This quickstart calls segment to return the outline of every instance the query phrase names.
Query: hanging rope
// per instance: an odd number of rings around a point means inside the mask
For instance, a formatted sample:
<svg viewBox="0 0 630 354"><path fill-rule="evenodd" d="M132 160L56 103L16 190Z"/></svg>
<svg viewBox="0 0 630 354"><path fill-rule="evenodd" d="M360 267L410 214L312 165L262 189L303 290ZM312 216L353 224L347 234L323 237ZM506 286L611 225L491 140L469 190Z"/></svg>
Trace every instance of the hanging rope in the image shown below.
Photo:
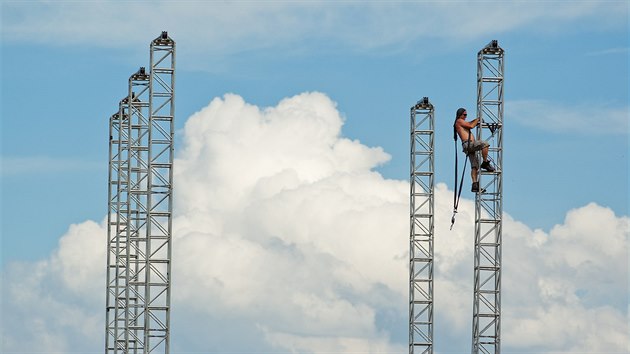
<svg viewBox="0 0 630 354"><path fill-rule="evenodd" d="M451 224L450 229L451 231L455 222L455 216L456 216L459 203L462 191L463 181L468 160L466 157L461 177L459 184L459 191L458 188L458 159L457 132L454 124L454 138L455 148L454 150L455 154L455 172L454 176L455 180L454 182L455 186L454 191L453 214L451 220Z"/></svg>
<svg viewBox="0 0 630 354"><path fill-rule="evenodd" d="M463 181L466 169L468 158L465 159L464 168L463 167L461 178L459 184L459 191L458 188L458 184L457 180L458 174L457 164L458 166L457 155L457 143L455 143L455 187L454 192L453 215L451 219L451 224L450 229L452 230L453 226L455 222L455 216L456 216L459 203L463 187Z"/></svg>

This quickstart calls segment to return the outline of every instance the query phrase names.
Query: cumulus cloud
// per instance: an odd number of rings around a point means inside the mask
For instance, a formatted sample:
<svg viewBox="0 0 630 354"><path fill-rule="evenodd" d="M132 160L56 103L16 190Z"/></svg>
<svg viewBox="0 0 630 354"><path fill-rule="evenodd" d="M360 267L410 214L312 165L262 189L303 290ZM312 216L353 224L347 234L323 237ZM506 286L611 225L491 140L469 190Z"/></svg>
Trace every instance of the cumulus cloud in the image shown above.
<svg viewBox="0 0 630 354"><path fill-rule="evenodd" d="M331 98L315 91L284 99L274 107L259 108L232 94L214 100L187 120L176 162L176 196L173 249L173 352L247 352L264 351L314 353L401 353L407 350L408 264L408 181L387 180L374 170L390 158L380 147L370 147L342 135L343 118ZM504 214L503 349L522 352L572 351L627 351L628 217L615 215L611 210L593 203L568 212L565 220L549 231L535 230ZM15 353L42 350L97 352L103 343L106 233L105 225L88 221L71 227L60 240L58 249L47 259L31 263L12 264L3 271L3 351ZM469 350L472 292L473 200L462 199L454 231L449 231L452 195L444 183L436 185L435 294L436 351L464 352Z"/></svg>
<svg viewBox="0 0 630 354"><path fill-rule="evenodd" d="M2 270L2 319L1 323L2 341L0 348L5 353L55 352L59 353L82 352L96 349L95 343L105 343L101 339L104 332L104 292L105 286L104 271L106 248L106 223L96 223L92 221L87 221L80 224L72 225L59 241L59 247L46 259L31 263L11 263Z"/></svg>
<svg viewBox="0 0 630 354"><path fill-rule="evenodd" d="M395 284L404 285L404 271L392 279L387 276L405 268L404 251L395 245L405 241L405 206L398 201L405 199L406 187L405 182L385 180L371 169L389 160L389 156L379 148L370 148L340 135L343 120L332 101L322 93L306 93L281 101L276 107L263 109L245 103L241 97L234 95L218 98L188 120L184 129L186 140L177 162L178 225L185 231L174 256L193 263L199 271L191 273L175 265L174 274L181 274L180 282L197 286L197 290L185 294L185 301L201 305L201 312L227 311L233 316L243 316L255 322L273 347L283 342L280 338L293 338L291 348L303 348L304 343L317 343L317 338L333 338L309 349L316 351L332 346L341 350L346 344L381 338L380 342L387 343L376 326L373 302L382 301L385 308L398 305L392 300L385 300L374 288L384 283L385 292ZM216 309L202 305L208 296L221 298ZM384 216L399 221L396 227L377 221ZM380 239L386 240L384 249L375 249L371 246ZM205 259L201 268L198 263L200 258ZM398 294L400 302L404 302L403 294ZM347 340L336 340L341 335Z"/></svg>
<svg viewBox="0 0 630 354"><path fill-rule="evenodd" d="M507 221L504 238L506 246L506 272L514 272L514 276L505 278L507 312L503 323L514 323L505 327L504 336L505 342L553 351L617 352L628 350L628 244L630 225L628 216L618 217L609 209L593 203L568 212L563 224L556 225L548 234L538 230L531 230L509 217Z"/></svg>

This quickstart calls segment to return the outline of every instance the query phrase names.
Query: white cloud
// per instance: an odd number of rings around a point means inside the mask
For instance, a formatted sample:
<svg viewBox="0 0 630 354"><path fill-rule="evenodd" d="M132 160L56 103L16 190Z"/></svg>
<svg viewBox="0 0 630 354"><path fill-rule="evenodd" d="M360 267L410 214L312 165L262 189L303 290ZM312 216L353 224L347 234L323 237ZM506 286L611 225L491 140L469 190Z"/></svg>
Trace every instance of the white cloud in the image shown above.
<svg viewBox="0 0 630 354"><path fill-rule="evenodd" d="M44 42L50 44L71 44L94 45L115 48L142 45L166 29L188 50L218 55L240 53L263 48L281 48L308 51L309 43L322 40L334 47L340 46L362 50L380 49L386 47L392 49L408 46L420 39L433 38L468 41L517 30L530 26L538 31L557 31L562 24L580 21L582 27L592 23L593 28L627 25L627 5L622 2L602 2L583 1L570 3L556 2L371 2L367 3L351 2L332 3L325 1L293 2L264 1L258 2L209 2L187 1L121 2L111 1L69 2L31 1L3 3L3 40Z"/></svg>
<svg viewBox="0 0 630 354"><path fill-rule="evenodd" d="M262 111L257 107L245 103L241 97L229 94L223 99L214 99L211 104L192 116L184 128L186 137L182 153L178 160L178 177L187 178L186 188L181 188L178 197L182 198L180 204L185 210L215 208L229 209L242 206L253 195L259 197L275 194L282 189L292 189L302 184L315 182L340 173L366 173L371 168L388 161L390 157L380 148L369 148L355 141L340 137L343 121L333 102L323 94L305 94L284 100L276 107ZM197 192L201 189L205 189L205 200L201 200ZM212 120L207 119L208 116L217 117Z"/></svg>
<svg viewBox="0 0 630 354"><path fill-rule="evenodd" d="M321 353L387 353L391 354L396 353L404 353L409 347L403 344L393 345L387 341L387 337L360 339L341 336L331 336L327 337L313 336L300 336L284 333L275 333L265 332L266 337L275 347L288 349L293 353L302 353L313 352L313 348L319 348L314 352Z"/></svg>
<svg viewBox="0 0 630 354"><path fill-rule="evenodd" d="M182 148L176 161L176 212L173 248L173 351L260 351L393 353L406 351L408 271L408 182L385 179L373 169L390 158L381 148L371 148L341 135L343 121L333 101L322 93L306 93L282 100L276 107L259 108L232 94L217 99L188 119L182 134ZM504 214L503 350L534 352L599 350L618 351L627 350L628 219L594 203L569 211L566 220L549 231L534 230ZM96 351L102 347L104 330L105 225L88 221L71 227L60 241L58 249L47 260L12 265L3 270L3 351L23 352L52 348L61 351ZM443 183L436 186L436 276L435 291L436 351L469 351L472 291L473 201L462 199L454 231L449 231L452 193ZM213 328L189 341L183 339L202 325Z"/></svg>
<svg viewBox="0 0 630 354"><path fill-rule="evenodd" d="M514 273L514 277L507 277L504 284L506 290L505 303L513 311L503 311L507 315L503 322L515 324L505 326L504 342L554 351L587 351L610 352L626 350L628 341L627 303L628 295L628 259L629 217L616 217L611 210L592 203L583 207L569 211L563 224L557 225L547 234L539 230L513 233L510 225L519 223L509 217L506 222L504 239L505 248L505 271ZM532 244L531 238L540 238L540 242Z"/></svg>
<svg viewBox="0 0 630 354"><path fill-rule="evenodd" d="M506 103L506 116L522 125L532 127L540 130L566 134L601 135L625 135L629 133L630 110L628 106L622 107L608 105L595 102L582 103L570 106L544 100L518 100Z"/></svg>
<svg viewBox="0 0 630 354"><path fill-rule="evenodd" d="M55 352L60 353L76 352L76 348L87 348L79 352L86 352L95 343L104 342L99 340L104 332L104 296L105 282L104 275L106 236L105 223L98 224L90 220L76 225L71 225L67 233L60 239L58 249L53 252L49 258L32 263L11 263L2 270L2 345L0 349L5 353Z"/></svg>
<svg viewBox="0 0 630 354"><path fill-rule="evenodd" d="M239 96L226 95L224 99L217 99L189 119L184 130L186 141L177 162L179 225L190 233L178 240L179 250L173 257L196 263L186 270L175 266L174 273L183 276L179 281L190 285L197 284L197 290L185 294L185 301L201 305L207 297L220 297L219 308L200 306L205 313L228 311L231 315L249 318L263 328L272 346L277 345L277 337L303 338L293 341L298 348L304 341L317 344L317 338L344 336L346 341L333 341L340 349L347 340L355 344L380 335L375 323L375 311L367 294L379 283L391 284L396 278L387 277L397 269L404 269L406 261L395 253L405 253L394 245L404 242L405 207L398 201L406 196L406 183L397 181L387 181L370 169L390 159L380 148L370 148L341 136L342 119L331 100L321 93L306 93L281 101L276 107L263 109L246 104ZM384 214L398 215L398 227L392 228L377 219ZM370 247L379 238L388 239L387 248L377 249ZM327 341L310 349L329 347L334 344ZM389 300L382 305L389 308L398 305ZM406 276L401 272L397 282L402 285Z"/></svg>

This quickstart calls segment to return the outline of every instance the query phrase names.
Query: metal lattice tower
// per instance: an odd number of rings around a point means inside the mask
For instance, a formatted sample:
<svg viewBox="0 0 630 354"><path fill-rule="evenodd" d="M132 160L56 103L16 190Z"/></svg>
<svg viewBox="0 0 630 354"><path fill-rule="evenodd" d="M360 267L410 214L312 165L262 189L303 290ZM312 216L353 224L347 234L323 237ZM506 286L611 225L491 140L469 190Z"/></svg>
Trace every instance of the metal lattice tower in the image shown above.
<svg viewBox="0 0 630 354"><path fill-rule="evenodd" d="M119 353L118 349L124 349L127 341L127 298L126 294L127 284L128 245L127 238L128 168L129 161L128 146L128 96L119 102L119 111L110 117L109 134L109 172L108 195L108 232L106 314L106 353Z"/></svg>
<svg viewBox="0 0 630 354"><path fill-rule="evenodd" d="M477 86L478 90L477 107L477 117L480 117L480 123L477 127L476 136L478 140L484 139L490 144L489 155L495 166L495 172L480 171L479 178L481 192L476 194L475 205L474 283L472 353L500 353L501 291L501 259L503 186L502 182L503 162L503 124L504 102L503 90L504 76L504 50L494 40L478 52Z"/></svg>
<svg viewBox="0 0 630 354"><path fill-rule="evenodd" d="M146 345L143 335L145 328L146 301L145 286L147 281L146 248L149 242L147 235L148 194L150 193L148 158L150 148L149 131L149 76L143 66L129 78L128 95L130 101L129 112L130 123L128 127L129 137L129 188L128 229L129 255L127 267L127 273L128 285L126 290L128 310L127 327L129 340L126 344L129 353L143 353Z"/></svg>
<svg viewBox="0 0 630 354"><path fill-rule="evenodd" d="M175 59L175 43L165 31L160 36L152 41L150 53L151 70L150 75L149 128L148 174L149 192L147 196L147 240L144 263L145 271L144 335L145 353L169 353L170 341L171 262L172 220L173 198L174 121Z"/></svg>
<svg viewBox="0 0 630 354"><path fill-rule="evenodd" d="M121 101L118 112L110 118L109 177L108 203L108 235L106 317L106 354L169 353L170 331L170 289L173 188L173 166L175 51L175 42L164 32L151 43L151 70L148 74L143 66L129 78L127 97Z"/></svg>
<svg viewBox="0 0 630 354"><path fill-rule="evenodd" d="M411 107L411 155L410 188L410 250L409 317L409 353L433 353L433 259L434 209L434 108L426 96L415 105Z"/></svg>

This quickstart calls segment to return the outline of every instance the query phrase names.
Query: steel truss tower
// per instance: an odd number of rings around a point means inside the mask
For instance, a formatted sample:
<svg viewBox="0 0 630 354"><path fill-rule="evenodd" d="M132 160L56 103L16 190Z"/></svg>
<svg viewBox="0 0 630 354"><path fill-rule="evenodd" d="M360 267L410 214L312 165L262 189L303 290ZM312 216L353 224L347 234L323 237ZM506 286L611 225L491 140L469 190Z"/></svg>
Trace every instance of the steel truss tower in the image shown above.
<svg viewBox="0 0 630 354"><path fill-rule="evenodd" d="M147 196L147 228L146 233L147 241L143 260L146 274L144 285L144 335L145 353L169 353L170 341L171 258L173 191L174 128L175 60L175 43L165 31L160 36L152 41L150 49L150 98L149 105L150 117L149 122L148 179L149 190Z"/></svg>
<svg viewBox="0 0 630 354"><path fill-rule="evenodd" d="M127 331L127 296L126 291L127 287L128 247L127 237L128 183L129 156L128 145L128 127L129 123L128 110L128 96L119 102L119 110L110 117L109 132L110 136L109 145L108 230L106 314L106 352L110 353L119 352L115 348L124 348L128 342Z"/></svg>
<svg viewBox="0 0 630 354"><path fill-rule="evenodd" d="M148 74L143 66L129 78L127 97L120 102L119 111L110 118L110 137L107 280L106 354L169 353L170 333L170 290L173 187L174 88L175 72L175 42L164 32L151 43L151 68Z"/></svg>
<svg viewBox="0 0 630 354"><path fill-rule="evenodd" d="M411 132L410 211L410 247L409 328L409 353L433 353L433 259L434 209L434 108L426 96L415 105L411 107Z"/></svg>
<svg viewBox="0 0 630 354"><path fill-rule="evenodd" d="M475 207L474 283L472 353L500 353L501 291L501 259L503 186L502 181L503 163L503 124L504 102L503 90L504 76L504 51L495 39L478 52L477 65L477 117L480 117L480 123L477 127L476 136L479 141L483 139L490 144L489 155L495 166L495 172L479 171L480 192L476 194Z"/></svg>

